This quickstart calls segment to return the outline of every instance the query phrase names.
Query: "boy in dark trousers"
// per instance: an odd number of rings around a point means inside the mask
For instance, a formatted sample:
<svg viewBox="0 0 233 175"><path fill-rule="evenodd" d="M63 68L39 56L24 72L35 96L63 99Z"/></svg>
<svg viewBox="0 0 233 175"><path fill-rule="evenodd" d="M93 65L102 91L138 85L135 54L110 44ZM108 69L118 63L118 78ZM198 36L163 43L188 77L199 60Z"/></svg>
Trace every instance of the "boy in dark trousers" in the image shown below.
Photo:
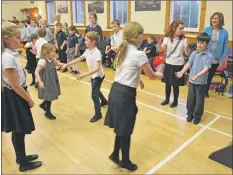
<svg viewBox="0 0 233 175"><path fill-rule="evenodd" d="M211 54L207 49L208 44L210 40L211 39L209 35L205 33L203 33L198 36L197 37L197 51L195 51L191 54L188 62L181 71L176 73L176 75L178 78L182 77L185 72L190 68L189 81L189 87L187 103L187 108L188 114L187 121L190 122L193 120L193 122L195 125L199 123L203 114L204 110L205 90L207 82L208 74L209 69L210 69L212 64L213 58Z"/></svg>
<svg viewBox="0 0 233 175"><path fill-rule="evenodd" d="M153 58L156 56L157 56L156 45L155 47L156 42L153 36L151 35L147 37L147 40L148 44L146 48L144 48L144 52L146 53L148 59Z"/></svg>
<svg viewBox="0 0 233 175"><path fill-rule="evenodd" d="M56 25L56 48L58 51L59 59L61 63L65 63L66 65L67 61L67 56L66 52L67 48L67 39L66 35L64 31L62 31L62 25L59 21ZM63 71L65 72L68 70L66 69Z"/></svg>

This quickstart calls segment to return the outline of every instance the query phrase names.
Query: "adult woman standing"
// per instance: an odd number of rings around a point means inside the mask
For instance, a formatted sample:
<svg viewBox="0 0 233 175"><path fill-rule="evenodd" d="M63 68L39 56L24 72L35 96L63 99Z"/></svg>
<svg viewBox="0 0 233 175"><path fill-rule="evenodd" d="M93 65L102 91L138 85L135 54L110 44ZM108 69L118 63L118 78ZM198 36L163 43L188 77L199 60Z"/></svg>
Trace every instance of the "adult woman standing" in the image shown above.
<svg viewBox="0 0 233 175"><path fill-rule="evenodd" d="M206 92L206 98L209 98L209 94L208 93L211 82L216 71L219 66L222 67L224 67L226 59L228 52L228 34L227 30L223 28L224 24L224 17L222 13L220 12L215 12L210 18L210 26L205 28L204 31L206 33L211 36L211 40L208 45L208 49L213 56L214 57L212 65L210 70L209 71L207 83Z"/></svg>
<svg viewBox="0 0 233 175"><path fill-rule="evenodd" d="M169 104L170 97L171 91L171 86L173 86L173 90L174 98L173 103L169 106L172 108L176 107L178 104L179 90L179 86L184 86L184 76L180 79L178 79L175 75L175 73L181 71L185 62L184 61L184 56L183 54L189 55L190 52L187 40L184 36L183 32L184 28L184 22L178 19L173 21L170 25L168 30L165 34L165 37L162 44L161 43L161 39L158 43L158 48L159 52L163 52L167 49L167 55L165 67L164 72L164 77L162 81L166 84L165 92L166 94L166 98L161 104L161 105L165 105Z"/></svg>

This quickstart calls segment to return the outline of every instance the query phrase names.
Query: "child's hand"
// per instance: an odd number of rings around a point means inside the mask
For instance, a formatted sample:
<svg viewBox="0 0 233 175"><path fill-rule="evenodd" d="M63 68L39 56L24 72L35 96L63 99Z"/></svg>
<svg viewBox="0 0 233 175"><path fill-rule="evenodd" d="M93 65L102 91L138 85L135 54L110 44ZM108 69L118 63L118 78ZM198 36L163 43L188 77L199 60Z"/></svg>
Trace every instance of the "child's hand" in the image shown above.
<svg viewBox="0 0 233 175"><path fill-rule="evenodd" d="M198 77L196 76L193 77L189 79L193 81L197 80Z"/></svg>
<svg viewBox="0 0 233 175"><path fill-rule="evenodd" d="M139 80L139 84L141 89L144 89L144 84L142 80Z"/></svg>
<svg viewBox="0 0 233 175"><path fill-rule="evenodd" d="M60 50L63 50L64 46L62 46L61 45Z"/></svg>
<svg viewBox="0 0 233 175"><path fill-rule="evenodd" d="M38 84L41 89L43 89L45 88L45 86L43 82L41 82L39 83Z"/></svg>
<svg viewBox="0 0 233 175"><path fill-rule="evenodd" d="M60 69L61 73L62 72L67 68L67 64L64 64Z"/></svg>
<svg viewBox="0 0 233 175"><path fill-rule="evenodd" d="M30 100L28 103L31 109L32 108L34 107L34 101Z"/></svg>
<svg viewBox="0 0 233 175"><path fill-rule="evenodd" d="M58 45L55 45L57 51L58 49L59 51L59 49Z"/></svg>
<svg viewBox="0 0 233 175"><path fill-rule="evenodd" d="M163 78L163 73L161 72L157 72L155 73L156 75L159 79Z"/></svg>
<svg viewBox="0 0 233 175"><path fill-rule="evenodd" d="M85 75L84 73L82 74L77 75L76 79L80 81L82 79L86 76Z"/></svg>
<svg viewBox="0 0 233 175"><path fill-rule="evenodd" d="M176 72L175 74L177 78L181 78L183 75L183 73L181 72Z"/></svg>

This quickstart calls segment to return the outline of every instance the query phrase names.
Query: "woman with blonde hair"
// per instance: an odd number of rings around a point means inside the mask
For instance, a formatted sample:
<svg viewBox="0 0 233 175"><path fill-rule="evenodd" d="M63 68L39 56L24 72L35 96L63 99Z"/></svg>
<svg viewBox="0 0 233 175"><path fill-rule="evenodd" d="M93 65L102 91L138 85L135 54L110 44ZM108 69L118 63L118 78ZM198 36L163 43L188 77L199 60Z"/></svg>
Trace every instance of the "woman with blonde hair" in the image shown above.
<svg viewBox="0 0 233 175"><path fill-rule="evenodd" d="M105 120L105 124L111 128L113 128L116 135L115 140L115 144L113 153L109 157L113 162L117 164L121 167L133 171L137 170L137 165L132 163L129 158L130 148L131 135L133 131L136 119L136 115L138 111L136 104L136 91L138 84L142 88L144 88L144 85L140 78L141 71L143 70L147 76L151 79L156 79L163 76L162 74L157 72L153 72L148 62L147 56L143 51L139 51L138 49L142 43L143 39L143 35L144 29L139 23L135 22L129 22L124 28L123 33L124 39L122 43L119 47L119 53L116 60L117 68L116 73L112 87L109 96L109 102L108 109ZM119 152L121 148L122 154L122 159L120 163L119 159Z"/></svg>

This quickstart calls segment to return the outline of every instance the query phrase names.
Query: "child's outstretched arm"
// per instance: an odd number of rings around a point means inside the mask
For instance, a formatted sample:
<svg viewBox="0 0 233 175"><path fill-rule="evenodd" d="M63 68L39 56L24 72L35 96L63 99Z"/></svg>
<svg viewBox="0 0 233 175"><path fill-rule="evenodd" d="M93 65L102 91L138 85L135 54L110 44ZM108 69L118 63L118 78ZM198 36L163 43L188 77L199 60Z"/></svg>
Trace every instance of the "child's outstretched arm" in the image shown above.
<svg viewBox="0 0 233 175"><path fill-rule="evenodd" d="M177 78L181 78L186 71L191 68L191 64L187 63L186 63L182 70L180 72L176 72L175 74Z"/></svg>
<svg viewBox="0 0 233 175"><path fill-rule="evenodd" d="M99 71L101 63L100 62L102 61L98 60L95 65L95 68L91 70L88 71L88 72L81 74L77 76L77 80L80 80L85 77L93 74Z"/></svg>
<svg viewBox="0 0 233 175"><path fill-rule="evenodd" d="M79 58L75 59L67 64L65 64L59 63L63 65L62 66L61 71L62 71L68 67L72 65L77 64L77 63L83 61L81 60L85 59L85 56L80 56Z"/></svg>
<svg viewBox="0 0 233 175"><path fill-rule="evenodd" d="M142 65L142 67L141 67L149 79L153 80L154 79L162 78L163 76L163 74L159 72L154 72L149 64L150 63L145 63L147 64Z"/></svg>
<svg viewBox="0 0 233 175"><path fill-rule="evenodd" d="M39 74L42 69L43 69L45 68L40 65L37 65L37 67L35 71L35 75L38 82L39 87L43 89L45 88L45 86L42 80L41 79L40 75Z"/></svg>
<svg viewBox="0 0 233 175"><path fill-rule="evenodd" d="M204 69L193 77L190 77L191 80L195 81L196 80L201 76L207 73L208 73L209 67L205 67Z"/></svg>

